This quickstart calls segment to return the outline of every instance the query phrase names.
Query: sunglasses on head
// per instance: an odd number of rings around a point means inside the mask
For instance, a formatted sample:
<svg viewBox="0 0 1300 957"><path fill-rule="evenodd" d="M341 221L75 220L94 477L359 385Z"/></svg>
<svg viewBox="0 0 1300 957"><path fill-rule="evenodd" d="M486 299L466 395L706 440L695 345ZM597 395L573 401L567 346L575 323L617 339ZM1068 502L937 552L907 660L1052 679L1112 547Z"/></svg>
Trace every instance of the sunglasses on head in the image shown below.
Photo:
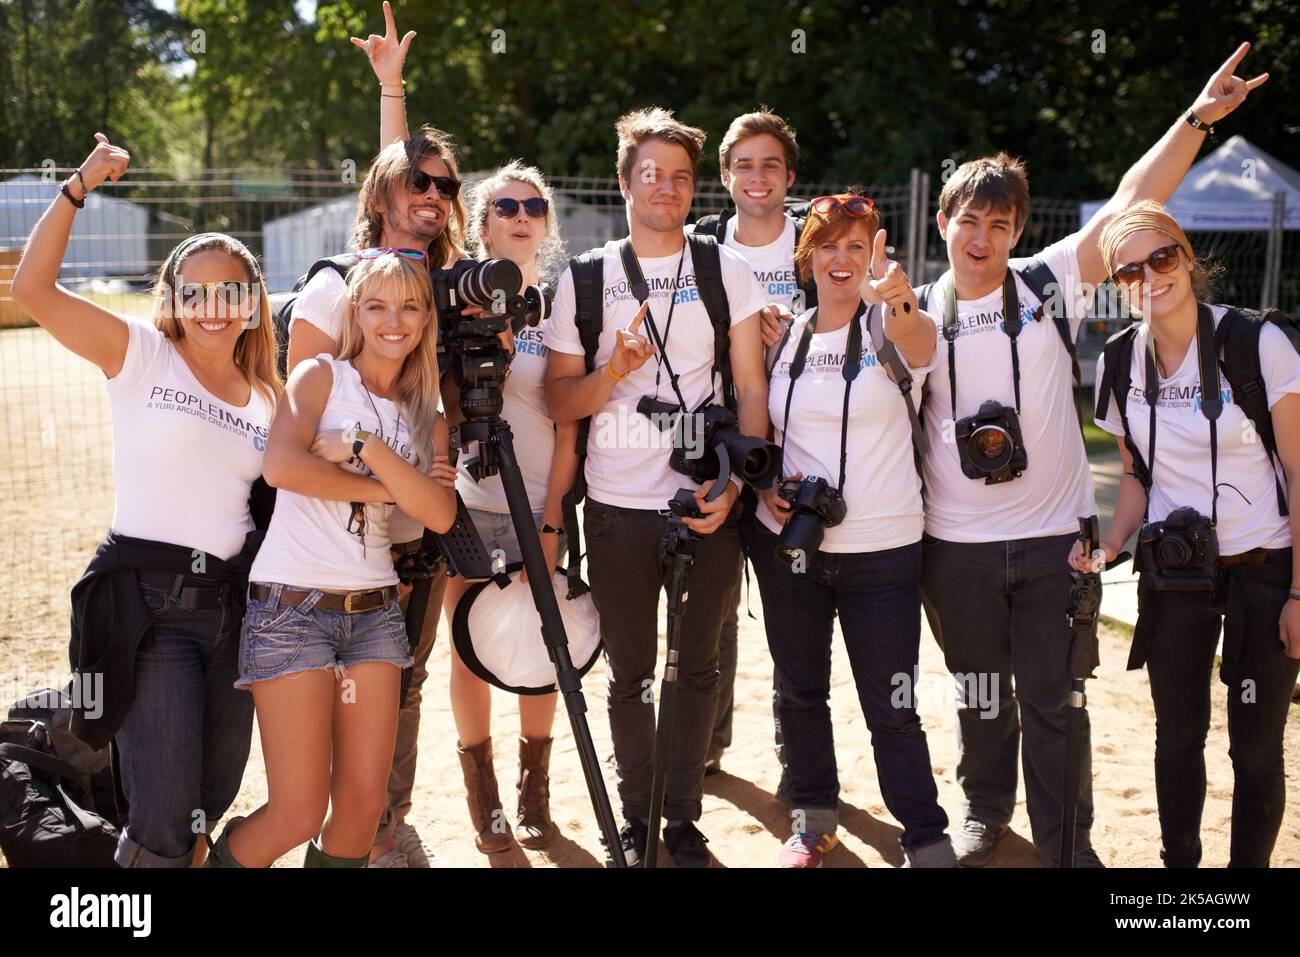
<svg viewBox="0 0 1300 957"><path fill-rule="evenodd" d="M1149 264L1156 273L1165 274L1172 272L1180 262L1180 245L1176 243L1155 249L1143 260L1128 263L1117 268L1112 275L1113 282L1126 285L1142 281L1145 276L1145 265Z"/></svg>
<svg viewBox="0 0 1300 957"><path fill-rule="evenodd" d="M547 215L549 204L545 198L533 197L521 201L516 199L508 198L497 199L491 202L499 217L506 219L514 218L522 205L527 215L532 218L543 218Z"/></svg>
<svg viewBox="0 0 1300 957"><path fill-rule="evenodd" d="M252 299L252 283L230 280L210 283L190 282L182 284L177 291L181 305L187 308L202 308L211 300L219 306L236 308Z"/></svg>
<svg viewBox="0 0 1300 957"><path fill-rule="evenodd" d="M433 176L419 169L412 172L409 182L410 191L421 194L427 193L430 187L434 185L442 199L453 200L458 196L461 185L459 181L447 176Z"/></svg>
<svg viewBox="0 0 1300 957"><path fill-rule="evenodd" d="M825 216L829 216L841 210L851 217L859 218L866 217L874 206L874 200L863 196L853 196L844 201L835 196L823 196L815 198L811 203L811 210Z"/></svg>
<svg viewBox="0 0 1300 957"><path fill-rule="evenodd" d="M427 261L427 252L419 249L387 247L374 247L361 250L358 254L358 259L376 259L386 255L391 254L402 258L420 261Z"/></svg>

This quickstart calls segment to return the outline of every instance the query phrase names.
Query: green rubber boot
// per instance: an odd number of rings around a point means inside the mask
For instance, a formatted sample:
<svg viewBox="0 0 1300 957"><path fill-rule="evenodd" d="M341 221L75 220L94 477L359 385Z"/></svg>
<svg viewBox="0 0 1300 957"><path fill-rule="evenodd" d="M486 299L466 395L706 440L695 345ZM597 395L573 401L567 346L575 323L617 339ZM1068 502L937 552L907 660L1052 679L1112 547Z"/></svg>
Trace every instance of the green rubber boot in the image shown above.
<svg viewBox="0 0 1300 957"><path fill-rule="evenodd" d="M243 865L236 860L229 849L229 836L234 825L243 820L243 816L231 818L223 829L220 837L215 843L207 834L203 836L209 847L209 852L203 864L203 868L243 868Z"/></svg>
<svg viewBox="0 0 1300 957"><path fill-rule="evenodd" d="M306 868L363 868L367 866L369 857L368 853L358 858L351 858L337 857L326 853L321 849L319 836L308 842L303 865Z"/></svg>

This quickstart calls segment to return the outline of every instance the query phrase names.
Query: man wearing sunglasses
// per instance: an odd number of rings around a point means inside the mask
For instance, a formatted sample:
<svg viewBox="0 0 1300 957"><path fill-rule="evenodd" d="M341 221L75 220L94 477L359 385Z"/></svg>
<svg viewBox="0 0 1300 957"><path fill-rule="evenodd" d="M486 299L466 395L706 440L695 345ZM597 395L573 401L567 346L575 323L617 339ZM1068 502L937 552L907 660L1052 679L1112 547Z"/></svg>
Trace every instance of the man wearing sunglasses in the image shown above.
<svg viewBox="0 0 1300 957"><path fill-rule="evenodd" d="M608 709L625 824L620 840L630 865L644 856L649 824L651 773L655 734L653 687L657 648L659 596L667 581L661 546L669 500L691 480L669 467L674 430L662 433L637 408L644 396L692 412L705 401L723 404L729 362L741 433L767 437L767 396L758 313L768 301L747 262L734 251L684 231L705 134L658 108L625 114L618 122L618 172L630 229L630 246L619 240L575 259L560 281L544 341L549 350L546 401L555 421L591 420L586 450L584 523L591 589L598 609L609 666ZM723 476L700 487L694 496L702 517L683 520L698 537L683 617L677 685L677 715L666 780L664 842L676 867L707 867L711 859L696 825L702 810L703 777L718 695L718 634L739 574L738 483ZM714 501L704 500L718 481L726 488Z"/></svg>
<svg viewBox="0 0 1300 957"><path fill-rule="evenodd" d="M923 595L928 618L958 687L959 779L964 792L964 821L953 835L954 848L965 867L987 864L1014 811L1017 787L1017 750L1022 750L1027 808L1034 842L1044 863L1055 865L1059 857L1070 647L1067 617L1071 579L1063 564L1075 540L1079 517L1096 514L1094 493L1072 393L1073 343L1087 308L1084 290L1108 278L1097 243L1108 220L1141 198L1166 201L1187 171L1212 124L1227 116L1266 75L1247 82L1231 75L1249 47L1245 44L1216 72L1192 105L1124 176L1115 195L1083 229L1027 259L1010 259L1028 218L1029 196L1024 166L1005 154L971 161L958 168L941 191L937 219L951 267L937 282L916 292L940 327L938 366L927 379L926 533L923 540ZM1025 461L988 474L972 467L970 422L988 432L990 404L997 404L999 421L1019 421L1006 447L1022 446ZM1077 803L1075 866L1101 866L1089 837L1092 818L1090 746L1085 745L1079 793L1063 797Z"/></svg>

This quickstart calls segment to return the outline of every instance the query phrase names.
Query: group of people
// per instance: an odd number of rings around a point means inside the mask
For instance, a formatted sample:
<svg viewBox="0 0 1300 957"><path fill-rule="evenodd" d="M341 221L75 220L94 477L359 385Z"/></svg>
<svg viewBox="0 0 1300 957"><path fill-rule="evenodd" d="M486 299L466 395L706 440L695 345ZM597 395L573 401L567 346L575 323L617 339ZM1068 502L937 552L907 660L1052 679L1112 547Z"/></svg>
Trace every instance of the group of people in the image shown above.
<svg viewBox="0 0 1300 957"><path fill-rule="evenodd" d="M159 270L153 326L125 320L56 284L74 217L89 192L126 172L129 156L102 137L33 230L12 294L60 343L103 369L112 405L116 502L111 531L73 592L73 667L108 672L109 707L79 733L116 749L128 813L116 859L124 866L266 866L306 841L306 866L427 866L428 850L409 823L422 689L439 615L408 640L396 561L454 523L459 495L488 551L519 561L521 535L537 535L550 569L568 549L562 507L581 476L587 569L608 668L607 702L627 863L643 860L650 822L664 818L663 842L675 867L706 867L711 859L699 827L705 781L730 745L742 568L753 564L772 661L774 736L794 832L775 857L783 867L817 867L836 845L838 782L829 698L833 623L840 623L886 806L900 825L905 867L980 866L988 861L1015 808L1020 755L1034 845L1047 866L1059 864L1063 808L1077 805L1074 866L1097 866L1086 731L1078 794L1063 794L1072 582L1184 507L1211 516L1219 547L1207 589L1174 591L1144 568L1132 666L1148 665L1156 714L1156 784L1165 864L1197 864L1212 663L1220 620L1235 782L1231 864L1267 866L1285 808L1282 729L1300 661L1300 570L1291 547L1300 481L1300 356L1277 328L1260 329L1258 353L1275 442L1251 443L1227 389L1217 430L1183 386L1204 386L1203 349L1230 309L1206 306L1206 276L1179 225L1162 209L1213 127L1265 80L1234 77L1244 44L1125 176L1111 200L1080 231L1024 260L1011 258L1030 213L1025 167L1004 153L963 163L943 185L937 214L950 269L918 289L888 252L875 204L855 192L819 197L792 217L786 203L799 159L794 130L766 109L735 118L718 151L734 210L687 225L706 134L656 107L620 117L616 165L631 235L573 259L555 282L553 309L540 324L501 338L514 357L502 391L536 528L515 528L499 477L475 481L448 441L460 418L452 381L437 368L438 323L429 273L468 256L512 259L528 284L553 280L562 261L553 195L539 170L512 162L476 184L466 207L449 138L428 126L408 135L401 76L412 33L399 40L388 3L386 35L360 40L380 83L381 148L361 189L351 267L316 269L292 306L286 383L279 379L262 268L241 242L217 233L187 238ZM659 595L668 580L660 542L683 477L664 448L630 427L645 396L687 415L713 403L733 411L740 432L780 446L779 481L759 490L728 474L698 486L684 523L697 540L681 627L675 728L662 810L650 807ZM547 804L555 694L520 696L518 817L508 824L493 769L489 687L452 650L450 690L472 832L481 852L548 845L557 832ZM1077 547L1078 518L1097 512L1070 376L1088 288L1113 277L1142 318L1102 427L1120 436L1126 474L1111 525L1094 556ZM918 663L923 608L957 683L962 815L954 828L941 805L914 696L894 693ZM266 765L267 803L206 840L238 794L256 710ZM430 602L452 616L468 583L438 575ZM263 482L277 492L268 525L259 506Z"/></svg>

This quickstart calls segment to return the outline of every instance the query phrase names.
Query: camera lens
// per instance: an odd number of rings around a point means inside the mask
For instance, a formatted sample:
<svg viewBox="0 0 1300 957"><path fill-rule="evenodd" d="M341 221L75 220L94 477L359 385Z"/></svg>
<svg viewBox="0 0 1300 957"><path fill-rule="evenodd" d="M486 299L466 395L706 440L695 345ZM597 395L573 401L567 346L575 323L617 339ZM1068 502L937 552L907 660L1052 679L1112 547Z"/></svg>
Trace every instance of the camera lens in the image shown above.
<svg viewBox="0 0 1300 957"><path fill-rule="evenodd" d="M1161 566L1165 568L1181 568L1189 564L1193 556L1193 552L1188 541L1182 535L1171 535L1167 531L1157 546L1157 551Z"/></svg>
<svg viewBox="0 0 1300 957"><path fill-rule="evenodd" d="M782 530L776 549L777 558L790 566L800 562L805 569L816 554L825 536L825 530L818 516L810 510L796 510Z"/></svg>
<svg viewBox="0 0 1300 957"><path fill-rule="evenodd" d="M457 290L463 302L488 309L504 306L506 300L518 293L522 284L522 273L513 261L506 259L492 259L477 263L463 271L457 281ZM501 299L496 299L499 292Z"/></svg>
<svg viewBox="0 0 1300 957"><path fill-rule="evenodd" d="M1014 450L1014 443L1010 435L1004 428L994 425L986 425L978 428L972 434L968 444L971 460L981 468L990 471L997 471L1010 463Z"/></svg>

